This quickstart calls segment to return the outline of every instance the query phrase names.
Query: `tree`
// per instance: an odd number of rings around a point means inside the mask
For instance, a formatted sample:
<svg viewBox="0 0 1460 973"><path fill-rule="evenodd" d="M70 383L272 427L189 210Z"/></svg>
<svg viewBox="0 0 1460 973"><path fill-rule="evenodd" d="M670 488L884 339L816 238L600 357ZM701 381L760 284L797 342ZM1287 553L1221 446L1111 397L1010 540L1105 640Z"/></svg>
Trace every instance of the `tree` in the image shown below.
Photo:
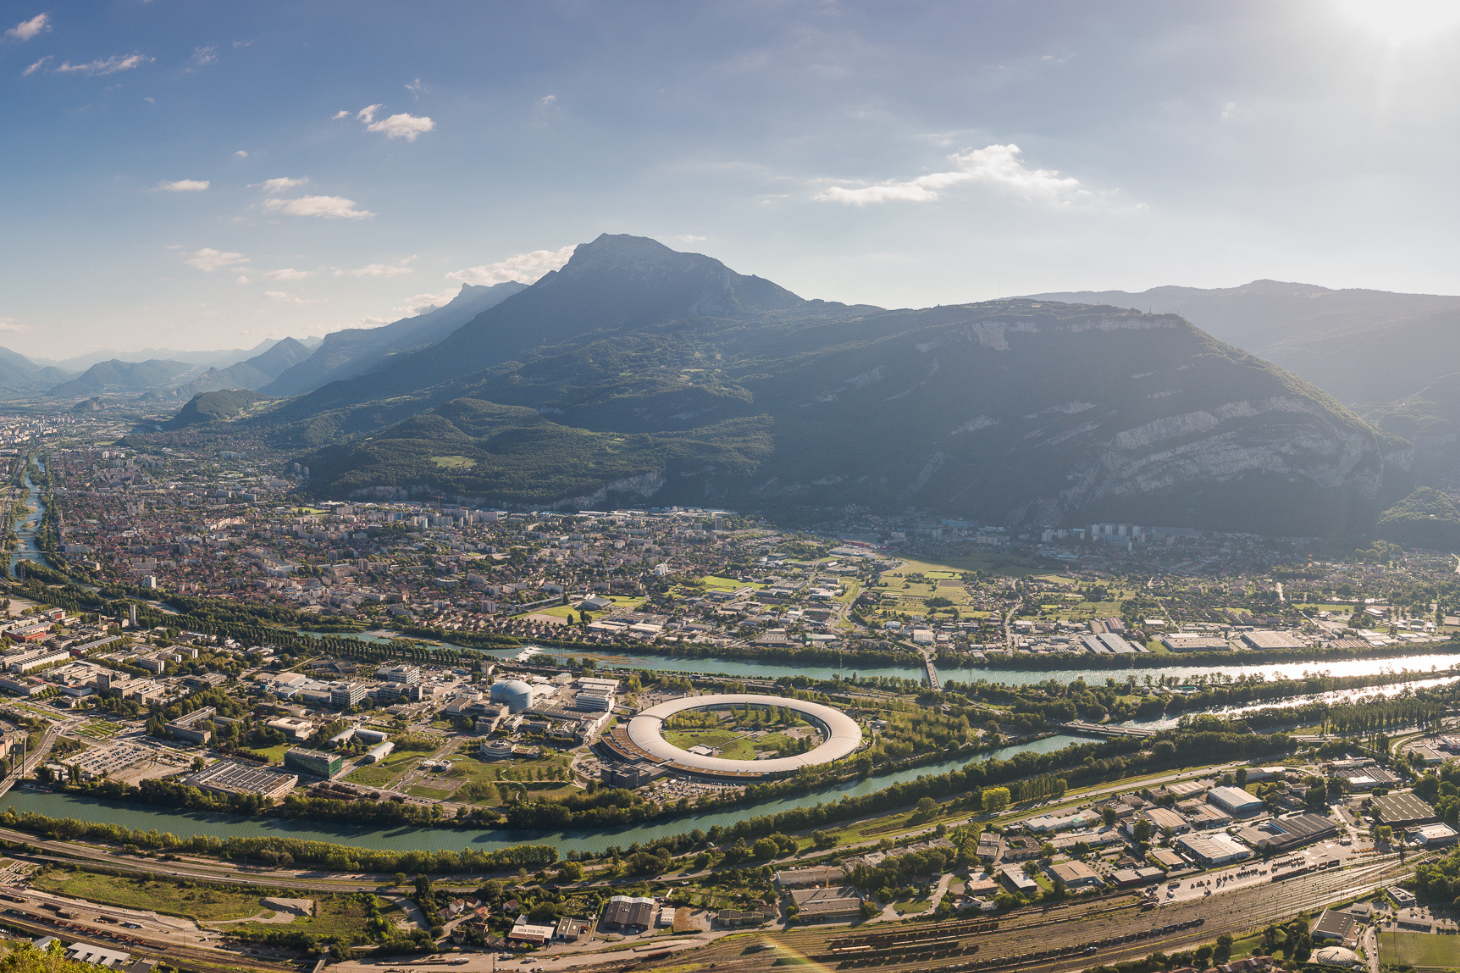
<svg viewBox="0 0 1460 973"><path fill-rule="evenodd" d="M1008 787L994 787L985 789L982 793L982 804L983 810L993 813L1000 813L1010 805L1010 791Z"/></svg>
<svg viewBox="0 0 1460 973"><path fill-rule="evenodd" d="M1102 811L1102 818L1104 823L1107 827L1115 825L1117 820L1117 814L1113 807L1107 805Z"/></svg>

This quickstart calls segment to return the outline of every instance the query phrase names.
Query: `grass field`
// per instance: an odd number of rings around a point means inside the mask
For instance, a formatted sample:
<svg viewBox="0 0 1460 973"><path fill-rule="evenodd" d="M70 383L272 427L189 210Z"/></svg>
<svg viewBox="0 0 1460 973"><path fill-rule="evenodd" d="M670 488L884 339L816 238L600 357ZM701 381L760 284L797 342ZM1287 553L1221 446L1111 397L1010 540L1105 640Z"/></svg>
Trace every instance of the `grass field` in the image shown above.
<svg viewBox="0 0 1460 973"><path fill-rule="evenodd" d="M432 461L438 468L447 469L470 469L475 467L477 462L474 458L458 455L431 456Z"/></svg>
<svg viewBox="0 0 1460 973"><path fill-rule="evenodd" d="M596 618L601 617L613 611L633 611L640 607L647 599L643 597L623 596L610 596L614 604L613 609L601 609L596 612L589 609L589 615ZM573 622L577 621L581 613L574 605L558 605L550 608L542 609L534 613L568 619Z"/></svg>
<svg viewBox="0 0 1460 973"><path fill-rule="evenodd" d="M32 881L32 885L39 889L103 904L139 910L147 910L206 921L247 918L265 912L260 895L240 893L206 885L184 888L167 881L148 881L76 871L54 871Z"/></svg>
<svg viewBox="0 0 1460 973"><path fill-rule="evenodd" d="M421 785L414 785L406 788L406 793L411 795L434 800L443 800L451 796L454 790L433 788Z"/></svg>
<svg viewBox="0 0 1460 973"><path fill-rule="evenodd" d="M384 786L404 773L425 754L418 751L400 751L393 753L378 763L357 768L345 777L345 781L376 787Z"/></svg>
<svg viewBox="0 0 1460 973"><path fill-rule="evenodd" d="M1394 965L1406 964L1419 968L1427 967L1445 969L1460 967L1460 937L1444 935L1404 932L1379 932L1378 937L1381 963Z"/></svg>
<svg viewBox="0 0 1460 973"><path fill-rule="evenodd" d="M720 755L726 759L745 760L755 760L756 750L750 740L746 739L737 731L721 729L693 729L691 730L668 730L664 732L664 739L672 745L686 750L697 745L721 749Z"/></svg>
<svg viewBox="0 0 1460 973"><path fill-rule="evenodd" d="M286 925L255 923L243 923L231 928L273 932L285 930L312 934L318 936L334 936L347 937L361 933L365 930L366 921L364 906L350 897L330 895L316 898L318 916L299 916ZM393 924L404 918L404 912L399 905L382 901L380 911L382 916Z"/></svg>

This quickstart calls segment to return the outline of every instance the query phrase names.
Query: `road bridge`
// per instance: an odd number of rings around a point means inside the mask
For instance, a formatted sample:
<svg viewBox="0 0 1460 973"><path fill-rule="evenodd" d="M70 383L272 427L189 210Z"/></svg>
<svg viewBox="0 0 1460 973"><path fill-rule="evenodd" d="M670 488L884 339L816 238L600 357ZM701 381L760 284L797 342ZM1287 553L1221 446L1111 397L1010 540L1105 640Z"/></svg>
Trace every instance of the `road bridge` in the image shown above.
<svg viewBox="0 0 1460 973"><path fill-rule="evenodd" d="M934 691L940 691L940 680L934 662L933 655L927 651L923 651L922 654L926 677L930 687Z"/></svg>
<svg viewBox="0 0 1460 973"><path fill-rule="evenodd" d="M1063 723L1058 728L1069 733L1107 737L1123 737L1144 738L1156 736L1160 731L1151 728L1131 727L1107 724L1097 724L1078 721Z"/></svg>

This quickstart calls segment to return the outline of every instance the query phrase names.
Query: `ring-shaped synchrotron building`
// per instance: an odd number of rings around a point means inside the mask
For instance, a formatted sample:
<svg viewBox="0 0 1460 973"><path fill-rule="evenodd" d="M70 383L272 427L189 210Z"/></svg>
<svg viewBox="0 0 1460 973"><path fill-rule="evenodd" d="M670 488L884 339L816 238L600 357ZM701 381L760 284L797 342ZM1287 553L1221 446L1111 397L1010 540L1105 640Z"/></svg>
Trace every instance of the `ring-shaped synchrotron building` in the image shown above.
<svg viewBox="0 0 1460 973"><path fill-rule="evenodd" d="M753 774L774 775L794 772L802 767L824 764L851 755L861 743L862 733L855 721L837 709L817 703L761 694L713 694L685 697L656 705L643 710L629 721L627 735L634 745L657 758L680 766L713 774ZM675 714L688 710L719 709L747 705L791 709L821 730L827 737L820 746L804 754L751 761L696 755L672 745L665 740L662 733L665 722Z"/></svg>

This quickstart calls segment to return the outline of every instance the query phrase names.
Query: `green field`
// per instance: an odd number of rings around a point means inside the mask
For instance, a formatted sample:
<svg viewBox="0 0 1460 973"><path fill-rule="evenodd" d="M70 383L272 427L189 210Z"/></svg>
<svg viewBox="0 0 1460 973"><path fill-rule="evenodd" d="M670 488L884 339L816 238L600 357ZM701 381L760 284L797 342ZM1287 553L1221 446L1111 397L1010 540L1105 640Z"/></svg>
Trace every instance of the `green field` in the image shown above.
<svg viewBox="0 0 1460 973"><path fill-rule="evenodd" d="M241 923L231 928L270 932L284 931L308 933L318 936L333 936L348 937L364 932L367 920L364 907L352 897L328 895L316 898L318 916L298 916L287 924ZM382 901L380 905L380 914L393 925L406 916L403 910L399 905Z"/></svg>
<svg viewBox="0 0 1460 973"><path fill-rule="evenodd" d="M187 888L165 881L151 881L109 876L77 871L62 870L50 872L33 880L31 884L36 888L101 904L139 910L147 910L205 921L250 918L266 911L261 902L262 895L242 893L204 885Z"/></svg>
<svg viewBox="0 0 1460 973"><path fill-rule="evenodd" d="M433 463L438 467L444 469L470 469L476 466L477 462L474 458L458 455L431 456Z"/></svg>
<svg viewBox="0 0 1460 973"><path fill-rule="evenodd" d="M1419 968L1434 968L1447 969L1460 967L1460 937L1445 935L1404 932L1379 932L1378 937L1381 963L1394 965L1406 964Z"/></svg>
<svg viewBox="0 0 1460 973"><path fill-rule="evenodd" d="M687 750L693 746L700 745L721 750L719 756L726 759L743 760L754 760L757 752L751 741L745 738L737 731L719 729L713 730L669 730L664 733L665 740L674 746Z"/></svg>
<svg viewBox="0 0 1460 973"><path fill-rule="evenodd" d="M366 766L358 767L344 778L348 782L356 783L375 787L383 787L398 777L424 755L418 751L398 751L389 755L382 761Z"/></svg>

